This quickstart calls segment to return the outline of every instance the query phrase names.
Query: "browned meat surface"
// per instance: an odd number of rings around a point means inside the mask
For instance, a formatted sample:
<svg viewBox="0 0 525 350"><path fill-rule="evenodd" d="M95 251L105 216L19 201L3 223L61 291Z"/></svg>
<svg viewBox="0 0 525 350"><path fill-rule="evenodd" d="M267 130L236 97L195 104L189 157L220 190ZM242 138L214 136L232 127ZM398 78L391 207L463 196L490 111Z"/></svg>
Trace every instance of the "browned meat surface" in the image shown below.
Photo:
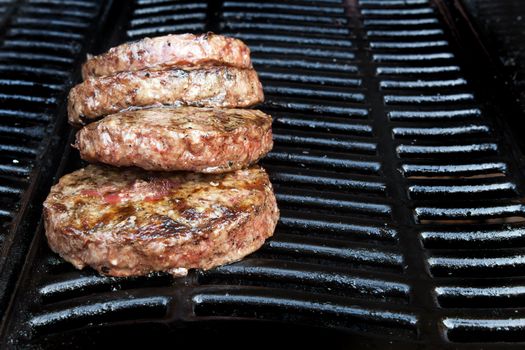
<svg viewBox="0 0 525 350"><path fill-rule="evenodd" d="M271 117L258 110L201 108L189 107L161 107L155 108L122 112L108 116L101 120L86 126L78 132L75 147L79 149L82 158L91 162L100 162L116 166L136 166L149 170L171 171L176 170L186 170L209 173L218 173L240 169L255 162L269 152L272 147Z"/></svg>
<svg viewBox="0 0 525 350"><path fill-rule="evenodd" d="M265 171L258 166L225 174L206 175L193 173L154 173L132 169L123 170L104 166L91 165L65 176L52 189L44 204L44 214L46 233L51 249L78 268L89 266L108 276L126 276L143 275L155 271L167 271L176 275L184 274L189 267L206 269L238 260L257 249L272 235L279 215L271 185Z"/></svg>
<svg viewBox="0 0 525 350"><path fill-rule="evenodd" d="M98 56L90 56L82 68L82 74L84 79L98 76L109 75L125 71L134 71L149 68L164 68L176 66L198 66L225 65L242 68L251 68L250 49L240 40L211 33L198 35L188 34L170 35L152 38L147 38L134 42L128 43L112 48L107 52Z"/></svg>
<svg viewBox="0 0 525 350"><path fill-rule="evenodd" d="M251 106L263 101L264 97L261 85L256 72L252 69L243 69L228 67L210 67L212 68L193 69L147 70L132 72L123 72L110 76L89 79L71 89L68 101L68 115L70 123L75 125L84 124L94 119L130 108L137 107L167 105L234 108Z"/></svg>

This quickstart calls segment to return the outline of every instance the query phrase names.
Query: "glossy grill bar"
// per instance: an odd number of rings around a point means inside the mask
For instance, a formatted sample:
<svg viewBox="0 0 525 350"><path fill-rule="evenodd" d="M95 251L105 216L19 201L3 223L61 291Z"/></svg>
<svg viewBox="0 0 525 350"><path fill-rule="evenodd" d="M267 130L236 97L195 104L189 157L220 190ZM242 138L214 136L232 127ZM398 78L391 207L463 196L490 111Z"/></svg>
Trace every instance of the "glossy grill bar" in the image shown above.
<svg viewBox="0 0 525 350"><path fill-rule="evenodd" d="M317 329L334 329L351 339L362 337L381 344L400 344L401 349L428 345L440 348L497 348L502 345L520 347L525 344L525 223L523 156L505 120L506 107L487 103L484 87L468 65L467 57L443 11L453 5L443 0L326 0L197 2L157 0L137 0L116 11L120 3L85 0L34 0L3 5L8 18L0 44L0 86L10 87L1 94L0 217L9 246L2 249L2 259L20 255L20 263L1 264L5 315L1 330L4 344L22 347L92 332L112 325L153 324L168 329L186 324L231 323L239 322L296 324ZM208 31L239 37L250 46L254 64L265 89L266 100L262 109L274 117L274 149L263 162L271 177L282 214L275 236L260 250L240 262L176 279L164 274L123 279L100 276L90 269L78 271L49 251L37 214L42 200L53 178L81 166L77 156L68 152L46 165L46 156L66 150L73 134L65 127L64 94L76 80L83 53L147 36Z"/></svg>

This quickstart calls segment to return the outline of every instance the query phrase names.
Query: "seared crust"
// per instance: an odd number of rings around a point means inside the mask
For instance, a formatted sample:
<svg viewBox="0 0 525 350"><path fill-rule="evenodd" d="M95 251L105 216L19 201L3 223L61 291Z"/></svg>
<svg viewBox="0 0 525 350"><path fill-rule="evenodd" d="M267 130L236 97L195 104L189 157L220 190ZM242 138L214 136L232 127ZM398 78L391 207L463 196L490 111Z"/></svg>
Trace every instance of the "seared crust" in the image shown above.
<svg viewBox="0 0 525 350"><path fill-rule="evenodd" d="M116 166L137 166L147 170L168 171L185 170L208 173L217 173L235 170L245 167L255 162L271 150L272 146L271 117L257 110L200 108L190 107L161 107L155 108L123 112L111 115L99 121L87 125L77 133L75 147L79 149L82 158L90 162L100 162Z"/></svg>
<svg viewBox="0 0 525 350"><path fill-rule="evenodd" d="M227 65L240 68L251 68L250 49L240 40L211 33L197 35L191 34L168 35L152 38L145 38L135 42L128 43L112 48L104 54L89 57L82 68L83 78L111 75L119 72L140 70L150 68L164 68L178 66L196 66Z"/></svg>
<svg viewBox="0 0 525 350"><path fill-rule="evenodd" d="M120 170L104 166L91 165L65 176L52 189L44 204L44 214L46 233L51 249L80 269L88 265L105 275L116 276L144 275L156 271L166 271L176 274L183 274L186 268L208 268L238 260L260 247L266 238L272 235L279 215L271 185L267 175L261 167L256 167L218 175L208 175L189 173L152 173L134 169Z"/></svg>
<svg viewBox="0 0 525 350"><path fill-rule="evenodd" d="M264 97L261 85L256 72L252 69L243 69L228 67L211 67L213 68L195 69L146 70L133 72L123 72L110 76L89 79L71 89L68 99L68 115L70 123L74 125L84 124L94 119L130 108L158 105L180 105L204 107L222 107L229 108L248 107L264 101Z"/></svg>

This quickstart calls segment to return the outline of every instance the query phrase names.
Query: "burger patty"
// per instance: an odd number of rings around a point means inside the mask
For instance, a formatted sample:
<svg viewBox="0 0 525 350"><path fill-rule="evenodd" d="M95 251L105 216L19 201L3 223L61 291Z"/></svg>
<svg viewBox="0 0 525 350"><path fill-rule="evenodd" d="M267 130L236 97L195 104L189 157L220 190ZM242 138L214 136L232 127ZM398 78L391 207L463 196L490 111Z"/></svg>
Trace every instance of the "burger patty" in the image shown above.
<svg viewBox="0 0 525 350"><path fill-rule="evenodd" d="M264 101L264 95L256 72L252 69L242 69L230 67L210 67L212 68L192 69L147 70L132 72L123 72L110 76L89 79L71 89L68 100L68 113L69 121L75 125L84 124L94 119L130 108L158 105L180 105L206 107L222 107L229 108L248 107Z"/></svg>
<svg viewBox="0 0 525 350"><path fill-rule="evenodd" d="M135 276L157 271L166 271L176 275L183 275L190 268L210 269L215 266L236 261L259 248L267 238L272 235L279 215L271 185L265 171L258 166L229 173L208 175L192 173L155 173L134 169L121 170L99 165L90 165L85 168L64 176L52 189L44 204L45 229L50 248L79 269L89 265L104 275L117 276Z"/></svg>
<svg viewBox="0 0 525 350"><path fill-rule="evenodd" d="M272 118L259 110L202 108L188 107L161 107L141 110L127 111L111 115L97 122L89 124L78 132L75 145L83 159L92 162L100 162L116 166L137 166L147 170L160 170L164 171L185 170L209 173L217 173L236 170L253 163L270 151L273 145L271 126Z"/></svg>
<svg viewBox="0 0 525 350"><path fill-rule="evenodd" d="M190 34L170 35L152 38L145 38L135 42L128 43L112 48L107 52L98 56L90 56L82 68L82 74L84 79L91 77L110 75L125 71L135 71L150 68L164 68L176 66L196 66L227 65L242 68L251 68L250 49L240 40L211 33L198 35Z"/></svg>

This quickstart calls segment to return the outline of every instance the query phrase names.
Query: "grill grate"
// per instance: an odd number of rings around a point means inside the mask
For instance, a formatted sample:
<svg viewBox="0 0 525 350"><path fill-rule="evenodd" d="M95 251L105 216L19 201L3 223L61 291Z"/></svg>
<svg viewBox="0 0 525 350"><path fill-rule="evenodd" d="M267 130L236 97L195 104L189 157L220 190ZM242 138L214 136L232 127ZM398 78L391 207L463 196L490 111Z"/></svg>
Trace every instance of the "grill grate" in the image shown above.
<svg viewBox="0 0 525 350"><path fill-rule="evenodd" d="M274 1L259 2L227 1L220 3L156 0L136 0L122 29L99 45L104 48L117 42L165 33L212 30L241 38L251 46L254 65L265 87L266 101L262 108L274 117L275 148L262 162L272 178L282 215L275 235L264 247L241 262L205 272L191 272L185 279L173 279L165 274L125 279L101 277L92 271L78 271L49 252L40 227L29 254L17 294L2 330L10 343L35 344L63 337L62 332L89 331L138 319L142 322L173 324L233 320L268 320L336 328L382 340L407 342L417 348L422 342L442 348L473 347L498 347L501 340L522 347L524 322L523 247L525 239L522 166L500 120L501 111L481 101L479 88L466 68L461 49L452 38L440 12L428 0ZM36 69L56 69L56 65L69 65L72 49L59 48L65 54ZM54 75L41 81L42 88L60 91L65 84ZM38 25L22 16L16 32L36 40L26 26ZM80 165L76 154L64 157L60 174ZM24 105L62 103L38 91L35 102L24 100ZM34 134L38 134L37 112L30 109L27 116ZM13 142L19 153L32 149ZM0 60L10 60L10 54L0 50ZM40 44L46 56L54 52ZM16 50L26 50L21 39ZM72 22L63 17L56 25ZM29 138L28 127L19 132Z"/></svg>
<svg viewBox="0 0 525 350"><path fill-rule="evenodd" d="M2 274L0 285L0 310L4 309L13 277L19 268L36 225L31 228L27 227L34 205L31 200L38 201L36 207L40 208L41 203L36 194L39 190L40 179L46 168L52 164L52 157L49 153L60 141L50 136L63 133L63 119L55 117L63 106L64 97L72 81L82 49L87 44L89 29L97 21L102 7L98 2L29 0L25 2L3 1L0 5L0 16L2 21L0 47L0 228L0 245L1 251L0 270ZM21 230L27 230L27 235Z"/></svg>
<svg viewBox="0 0 525 350"><path fill-rule="evenodd" d="M362 2L365 27L371 40L370 46L385 104L385 112L390 121L397 158L397 167L404 170L402 180L407 198L412 198L411 205L414 214L415 232L420 237L425 249L421 263L427 264L433 284L428 286L430 295L423 305L441 314L435 332L442 328L446 337L453 342L477 342L524 341L519 333L522 320L517 308L524 305L518 301L523 266L519 240L523 225L523 206L515 172L516 166L511 159L507 159L493 122L474 99L475 95L459 68L450 72L445 80L442 73L436 78L434 72L443 72L450 66L460 66L432 11L425 12L425 25L418 24L416 31L421 31L405 43L397 42L390 33L407 29L406 23L384 23L387 13L372 11L368 14L365 10L375 7ZM446 124L437 128L435 124L436 116L447 118ZM398 15L402 19L409 19L414 13L402 10ZM413 64L412 58L419 56L426 58Z"/></svg>

